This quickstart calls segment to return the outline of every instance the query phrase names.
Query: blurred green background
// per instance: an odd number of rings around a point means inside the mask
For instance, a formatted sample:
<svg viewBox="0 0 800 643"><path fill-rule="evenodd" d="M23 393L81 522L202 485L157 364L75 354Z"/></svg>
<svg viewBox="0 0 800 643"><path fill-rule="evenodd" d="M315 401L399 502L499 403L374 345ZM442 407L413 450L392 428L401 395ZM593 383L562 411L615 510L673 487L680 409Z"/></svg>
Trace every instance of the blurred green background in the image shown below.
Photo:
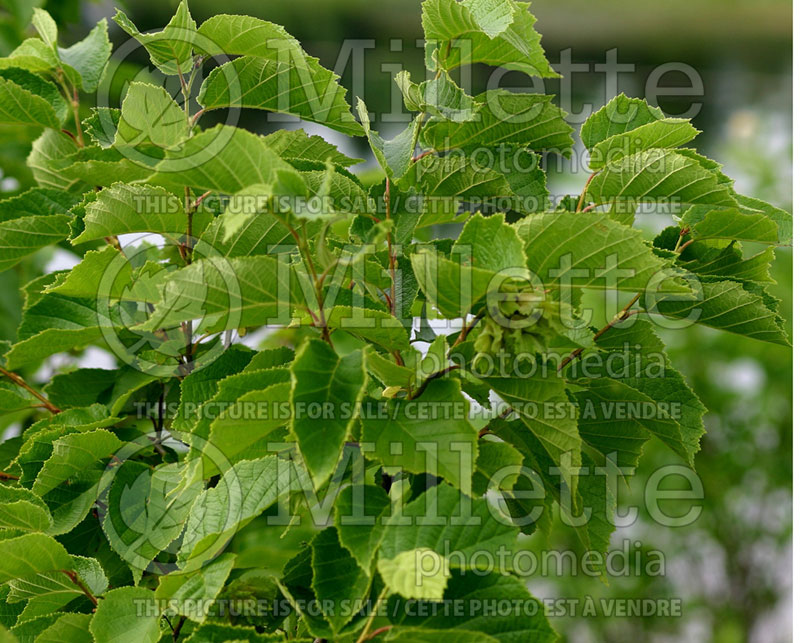
<svg viewBox="0 0 800 643"><path fill-rule="evenodd" d="M570 642L691 641L778 643L791 640L791 487L792 475L791 350L696 327L663 335L673 359L708 408L706 436L695 466L706 490L702 514L692 526L671 530L648 522L641 491L648 472L675 459L667 449L652 441L632 486L621 494L620 506L639 506L641 520L613 536L612 549L621 547L624 539L638 544L638 551L654 548L665 553L666 576L611 578L608 585L588 577L531 577L533 593L542 597L681 598L682 617L553 616L554 627ZM607 50L617 48L620 63L636 63L635 72L622 74L619 89L633 96L643 96L648 73L662 63L681 62L698 69L705 88L702 98L670 98L659 105L669 114L679 114L694 100L703 105L694 122L705 132L697 139L699 151L722 162L726 173L736 179L738 191L770 201L791 211L791 1L785 0L540 0L532 5L549 59L557 63L561 49L572 48L573 63L603 63ZM336 65L341 43L348 39L374 39L374 47L366 50L363 92L370 109L378 113L390 110L392 63L401 64L419 81L425 71L416 40L422 37L418 0L226 0L189 0L197 22L217 13L247 13L282 24L330 69ZM68 43L85 33L92 23L122 7L142 30L164 27L175 8L175 0L80 1L51 0L42 3L57 19ZM52 254L43 253L0 276L0 339L13 339L18 318L18 286L55 265ZM26 187L31 180L23 165L31 134L18 128L0 130L0 191L10 194ZM24 37L25 15L18 0L0 0L0 54L5 55ZM783 315L791 329L792 260L789 249L781 249L775 264L773 294L783 301ZM594 110L603 104L604 77L597 72L575 76L573 106L591 103ZM563 170L551 178L551 192L578 192L587 175ZM274 129L263 114L246 114L242 124L256 130ZM547 547L571 547L569 530L556 528ZM334 137L348 152L367 156L363 146ZM472 77L476 88L486 81L490 70L476 69ZM379 121L378 127L387 135L403 125ZM352 90L354 78L350 67L343 73L343 84ZM110 33L116 45L123 41L123 33L113 24ZM525 78L509 74L506 83L523 87ZM642 223L655 228L669 222L653 218ZM558 94L558 82L548 83L547 90ZM531 548L546 546L533 538Z"/></svg>

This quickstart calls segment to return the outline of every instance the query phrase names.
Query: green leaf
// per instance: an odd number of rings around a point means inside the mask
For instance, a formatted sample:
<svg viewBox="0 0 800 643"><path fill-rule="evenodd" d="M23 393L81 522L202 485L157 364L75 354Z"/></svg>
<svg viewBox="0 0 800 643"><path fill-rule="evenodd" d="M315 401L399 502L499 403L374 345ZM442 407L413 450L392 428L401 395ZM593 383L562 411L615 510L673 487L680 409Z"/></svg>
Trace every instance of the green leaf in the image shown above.
<svg viewBox="0 0 800 643"><path fill-rule="evenodd" d="M698 159L674 150L652 149L630 155L609 163L591 179L587 191L587 200L596 203L610 203L616 200L629 201L643 201L647 200L662 201L679 204L735 205L728 183L722 182L717 173L704 167Z"/></svg>
<svg viewBox="0 0 800 643"><path fill-rule="evenodd" d="M91 109L92 115L82 121L83 132L98 145L104 148L108 148L113 144L121 115L121 110L117 108L103 107L95 107Z"/></svg>
<svg viewBox="0 0 800 643"><path fill-rule="evenodd" d="M364 598L369 588L371 579L370 575L360 568L356 561L340 544L335 527L328 527L316 535L311 544L313 578L312 585L315 596L325 604L329 604L334 607L324 614L334 632L340 632L354 615L348 608Z"/></svg>
<svg viewBox="0 0 800 643"><path fill-rule="evenodd" d="M524 266L526 262L525 250L522 239L515 228L505 223L503 215L482 216L478 213L470 218L464 226L453 247L451 258L458 256L462 262L466 261L475 268L491 271L501 271L508 268Z"/></svg>
<svg viewBox="0 0 800 643"><path fill-rule="evenodd" d="M466 152L504 144L520 145L535 150L553 149L565 156L570 156L573 143L572 129L565 120L566 113L554 104L552 95L514 93L504 90L491 90L474 98L481 105L474 120L458 123L449 121L431 120L422 128L423 143L437 150L462 150Z"/></svg>
<svg viewBox="0 0 800 643"><path fill-rule="evenodd" d="M397 183L402 190L413 188L417 191L430 197L444 197L450 201L454 198L509 196L513 193L506 179L489 167L479 166L464 155L455 154L446 156L428 155L413 164Z"/></svg>
<svg viewBox="0 0 800 643"><path fill-rule="evenodd" d="M744 259L741 244L734 240L723 246L717 242L695 241L686 245L680 253L678 266L697 275L705 275L764 284L775 284L769 271L776 252L772 247ZM680 245L678 241L680 228L675 225L662 231L654 241L654 246L670 250Z"/></svg>
<svg viewBox="0 0 800 643"><path fill-rule="evenodd" d="M350 106L346 100L346 91L340 86L336 75L320 66L317 60L306 56L302 52L289 49L280 52L273 50L270 58L244 56L212 70L201 87L197 101L207 111L223 108L252 108L293 115L308 121L318 123L349 135L360 135L360 128L350 111Z"/></svg>
<svg viewBox="0 0 800 643"><path fill-rule="evenodd" d="M269 212L266 206L269 200L265 186L252 186L229 198L229 208L220 216L215 218L204 230L198 245L200 249L213 248L214 252L226 257L240 257L269 254L275 246L295 245L295 241L290 232L280 218ZM240 202L246 208L249 201L249 205L263 201L265 205L264 209L258 208L254 214L237 208L236 204Z"/></svg>
<svg viewBox="0 0 800 643"><path fill-rule="evenodd" d="M574 394L581 409L578 424L581 437L586 443L605 455L614 454L615 462L620 468L628 468L630 473L636 467L644 444L654 434L687 461L691 461L693 454L684 442L680 427L668 412L659 408L656 401L630 385L612 378L584 378L579 382L584 389Z"/></svg>
<svg viewBox="0 0 800 643"><path fill-rule="evenodd" d="M625 133L651 123L664 119L664 114L659 108L650 106L644 100L628 97L623 93L610 100L608 104L593 114L585 121L580 134L586 148L590 150L600 142Z"/></svg>
<svg viewBox="0 0 800 643"><path fill-rule="evenodd" d="M678 453L688 453L690 465L699 448L700 440L705 431L702 418L707 410L687 385L682 375L672 368L665 354L664 344L655 333L651 323L643 319L637 319L630 326L616 325L596 340L597 346L604 351L605 359L615 359L619 364L612 372L621 374L614 379L643 393L653 400L667 404L670 414L680 427L683 448L677 449Z"/></svg>
<svg viewBox="0 0 800 643"><path fill-rule="evenodd" d="M299 42L281 26L255 17L243 15L217 14L205 21L197 31L208 40L197 42L207 55L216 56L222 54L268 58L280 51L301 51Z"/></svg>
<svg viewBox="0 0 800 643"><path fill-rule="evenodd" d="M0 222L0 250L2 254L0 261L0 272L11 268L24 258L40 249L59 242L66 238L69 234L71 217L64 215L47 215L43 216L31 216Z"/></svg>
<svg viewBox="0 0 800 643"><path fill-rule="evenodd" d="M109 245L100 249L87 252L80 263L45 289L43 293L55 293L74 298L93 299L101 293L111 298L120 298L134 279L132 266L117 249ZM108 274L114 276L113 283L103 283L104 277Z"/></svg>
<svg viewBox="0 0 800 643"><path fill-rule="evenodd" d="M383 537L385 526L382 521L388 513L389 499L384 489L371 485L363 484L344 487L338 495L334 504L335 514L335 524L341 544L347 549L365 573L371 573L373 559Z"/></svg>
<svg viewBox="0 0 800 643"><path fill-rule="evenodd" d="M185 467L173 463L152 469L142 463L127 459L118 469L107 470L101 482L103 493L101 500L107 508L102 518L102 528L111 547L134 571L136 579L141 577L142 572L150 570L153 559L161 552L167 550L173 553L177 548L171 544L180 536L195 500L203 489L202 481L184 481ZM156 569L163 573L164 568L156 565Z"/></svg>
<svg viewBox="0 0 800 643"><path fill-rule="evenodd" d="M182 194L186 185L202 190L211 190L228 194L234 194L251 185L260 184L270 185L283 176L295 174L293 168L280 158L267 144L264 139L244 130L223 125L219 125L190 138L178 148L168 150L164 159L157 164L148 182L163 186L178 194Z"/></svg>
<svg viewBox="0 0 800 643"><path fill-rule="evenodd" d="M242 346L233 345L216 360L205 368L193 371L183 379L180 386L181 390L180 402L173 421L174 428L179 431L188 431L200 417L200 407L203 402L210 401L217 392L222 381L228 376L239 372L247 366L253 355L252 351Z"/></svg>
<svg viewBox="0 0 800 643"><path fill-rule="evenodd" d="M170 274L164 285L162 295L148 321L140 327L143 331L174 327L184 321L201 320L194 332L218 332L222 330L264 325L269 322L288 321L289 306L291 302L301 300L290 274L290 267L273 256L228 258L211 257L197 261Z"/></svg>
<svg viewBox="0 0 800 643"><path fill-rule="evenodd" d="M61 484L82 473L99 461L108 459L122 446L122 442L113 434L106 430L100 429L91 432L71 434L53 442L53 454L44 464L33 485L32 490L39 495L43 496Z"/></svg>
<svg viewBox="0 0 800 643"><path fill-rule="evenodd" d="M15 626L10 629L10 635L14 636L14 641L18 641L28 643L34 641L36 637L51 625L59 618L59 614L51 614L19 622Z"/></svg>
<svg viewBox="0 0 800 643"><path fill-rule="evenodd" d="M222 215L216 218L204 236L214 249L227 256L246 256L265 239L270 239L273 244L295 243L288 227L288 223L281 213L272 211L274 191L271 185L254 184L230 196Z"/></svg>
<svg viewBox="0 0 800 643"><path fill-rule="evenodd" d="M327 142L321 136L307 134L303 129L295 130L279 130L264 137L265 143L285 160L290 161L319 161L324 162L328 161L334 164L345 168L364 161L349 157L338 150L335 145Z"/></svg>
<svg viewBox="0 0 800 643"><path fill-rule="evenodd" d="M492 286L499 286L500 282L496 277L496 273L478 268L472 268L435 254L429 250L424 250L410 256L411 264L418 283L427 300L447 319L461 318L470 313L478 312L486 298L487 294L495 290Z"/></svg>
<svg viewBox="0 0 800 643"><path fill-rule="evenodd" d="M97 193L95 199L86 206L83 218L83 231L71 241L75 245L90 241L136 232L150 232L164 235L176 244L187 231L187 219L183 201L163 188L143 185L116 183ZM200 212L193 221L193 231L201 231L212 217L209 212Z"/></svg>
<svg viewBox="0 0 800 643"><path fill-rule="evenodd" d="M197 622L202 623L208 615L208 610L213 607L213 602L217 597L222 589L235 563L235 555L227 552L196 572L189 574L175 572L161 577L154 596L161 601L170 601L170 605L174 607L176 613Z"/></svg>
<svg viewBox="0 0 800 643"><path fill-rule="evenodd" d="M28 601L20 617L20 621L35 618L59 611L76 599L86 607L91 605L82 588L75 584L69 576L62 571L41 572L33 576L10 581L9 601ZM94 595L101 595L108 587L108 580L99 562L95 559L72 556L75 573L87 589Z"/></svg>
<svg viewBox="0 0 800 643"><path fill-rule="evenodd" d="M386 635L386 641L402 641L405 643L436 643L442 640L442 633L440 630L408 627L393 627ZM460 643L496 643L500 639L478 632L460 630L457 634L452 631L448 631L448 639Z"/></svg>
<svg viewBox="0 0 800 643"><path fill-rule="evenodd" d="M377 564L377 568L389 592L393 594L399 594L405 598L410 599L436 601L441 601L450 575L446 560L439 554L428 548L418 548L402 552L392 559L380 559Z"/></svg>
<svg viewBox="0 0 800 643"><path fill-rule="evenodd" d="M535 18L529 11L527 3L514 2L513 21L494 38L487 34L484 29L495 33L506 16L490 17L485 10L486 6L485 0L480 2L462 3L455 0L426 0L422 6L422 21L426 42L426 60L429 69L434 69L434 52L438 47L436 61L446 71L465 64L484 63L543 77L558 77L547 61L540 43L541 36L534 30Z"/></svg>
<svg viewBox="0 0 800 643"><path fill-rule="evenodd" d="M654 148L674 148L689 142L699 134L699 130L695 129L687 119L664 118L641 126L627 132L614 135L599 142L592 149L588 168L595 170L623 157Z"/></svg>
<svg viewBox="0 0 800 643"><path fill-rule="evenodd" d="M292 386L289 401L292 409L291 434L298 442L298 446L315 487L319 487L331 475L339 460L346 440L351 435L357 409L363 395L366 384L366 371L363 351L356 351L340 358L329 345L319 340L310 340L299 349L290 369ZM313 409L318 404L327 409L324 422L320 422Z"/></svg>
<svg viewBox="0 0 800 643"><path fill-rule="evenodd" d="M781 243L778 231L778 225L772 218L762 213L742 213L739 208L714 208L707 206L695 205L688 209L681 218L681 226L690 228L691 234L690 238L695 240L710 239L723 239L745 241L775 245Z"/></svg>
<svg viewBox="0 0 800 643"><path fill-rule="evenodd" d="M502 213L487 218L476 213L465 225L461 234L454 244L449 259L434 255L431 251L417 253L410 258L412 267L421 290L429 301L447 318L462 317L481 308L488 295L497 292L504 281L509 277L525 277L523 242L515 230L505 223Z"/></svg>
<svg viewBox="0 0 800 643"><path fill-rule="evenodd" d="M82 181L97 186L108 186L120 182L133 182L142 181L151 175L154 167L163 157L164 153L160 147L142 147L136 150L132 148L104 148L92 146L81 148L58 159L48 162L48 168L63 180Z"/></svg>
<svg viewBox="0 0 800 643"><path fill-rule="evenodd" d="M267 456L260 459L239 462L224 474L216 486L203 492L193 504L186 522L186 531L178 558L185 562L187 569L194 569L217 554L239 528L271 506L289 491L293 474L291 465L273 456Z"/></svg>
<svg viewBox="0 0 800 643"><path fill-rule="evenodd" d="M576 416L571 402L567 395L564 379L554 373L554 368L543 367L527 377L488 377L481 379L487 384L508 404L518 413L522 422L540 442L555 463L559 466L566 481L573 493L577 490L577 483L569 473L561 466L562 456L567 457L567 467L578 467L580 462L581 441Z"/></svg>
<svg viewBox="0 0 800 643"><path fill-rule="evenodd" d="M45 503L34 493L23 487L2 486L0 492L0 527L7 529L19 529L25 531L36 531L47 532L52 526L52 519Z"/></svg>
<svg viewBox="0 0 800 643"><path fill-rule="evenodd" d="M360 97L357 102L357 110L365 133L373 153L379 164L388 178L401 177L407 172L411 163L420 129L423 116L419 115L399 134L395 138L388 141L384 139L371 129L368 109Z"/></svg>
<svg viewBox="0 0 800 643"><path fill-rule="evenodd" d="M395 81L403 94L406 107L411 111L423 112L437 118L457 122L470 121L478 118L478 109L483 105L469 95L454 82L447 73L443 73L431 79L418 84L412 82L409 71L401 71L395 77Z"/></svg>
<svg viewBox="0 0 800 643"><path fill-rule="evenodd" d="M60 616L57 621L41 632L36 638L36 643L61 643L68 641L71 643L93 643L93 639L89 631L89 626L92 615L88 614L75 614L71 613Z"/></svg>
<svg viewBox="0 0 800 643"><path fill-rule="evenodd" d="M613 517L616 506L616 498L613 485L609 483L607 475L593 467L587 467L589 475L580 476L579 489L583 511L590 511L588 522L579 529L585 532L588 543L587 551L600 552L602 561L591 560L587 565L587 569L592 569L594 573L605 579L606 565L605 556L609 547L611 534L615 531L615 524L609 520L609 516Z"/></svg>
<svg viewBox="0 0 800 643"><path fill-rule="evenodd" d="M78 196L59 190L44 188L32 188L27 191L12 197L0 200L0 222L31 216L61 214L68 214L70 210L79 200Z"/></svg>
<svg viewBox="0 0 800 643"><path fill-rule="evenodd" d="M344 306L335 306L325 313L328 327L333 330L340 329L367 341L372 342L390 351L405 350L409 348L409 340L408 331L398 319L386 312L369 308L360 308Z"/></svg>
<svg viewBox="0 0 800 643"><path fill-rule="evenodd" d="M58 122L62 123L71 112L69 106L56 85L44 79L40 76L24 69L14 67L7 69L0 69L0 78L15 84L38 97L43 98L50 106ZM15 106L14 113L18 110L20 106Z"/></svg>
<svg viewBox="0 0 800 643"><path fill-rule="evenodd" d="M259 633L253 628L212 623L206 623L192 632L192 634L186 639L187 643L227 643L232 641L252 643L261 643L265 642L274 643L280 643L282 639L282 634L263 634Z"/></svg>
<svg viewBox="0 0 800 643"><path fill-rule="evenodd" d="M400 553L422 548L429 549L446 558L452 569L502 569L502 556L499 552L513 549L518 530L489 507L488 501L484 499L472 499L446 484L439 484L430 488L387 519L385 533L379 549L379 559L393 559Z"/></svg>
<svg viewBox="0 0 800 643"><path fill-rule="evenodd" d="M276 430L288 424L289 419L277 411L290 396L289 372L285 369L274 369L274 375L264 373L264 382L253 385L256 390L249 391L234 401L218 416L211 422L209 440L215 453L219 452L231 463L262 453L266 440L279 441L274 435Z"/></svg>
<svg viewBox="0 0 800 643"><path fill-rule="evenodd" d="M0 76L0 122L17 125L31 125L52 128L60 128L60 120L53 107L46 99L4 77Z"/></svg>
<svg viewBox="0 0 800 643"><path fill-rule="evenodd" d="M86 191L82 187L89 188L81 183L80 179L65 177L57 164L75 152L76 146L71 137L59 131L47 129L33 144L26 162L39 186L64 190Z"/></svg>
<svg viewBox="0 0 800 643"><path fill-rule="evenodd" d="M547 287L568 288L614 289L630 291L640 291L657 288L659 292L689 293L688 287L666 261L656 256L644 240L641 232L612 220L605 214L588 212L568 214L548 213L529 215L515 226L523 241L528 259L527 266Z"/></svg>
<svg viewBox="0 0 800 643"><path fill-rule="evenodd" d="M110 56L112 47L108 37L108 22L103 17L84 39L67 48L58 48L58 56L62 62L78 74L83 92L93 92L97 89Z"/></svg>
<svg viewBox="0 0 800 643"><path fill-rule="evenodd" d="M231 54L243 57L214 70L209 75L201 88L198 102L207 109L232 105L251 107L295 115L307 120L320 123L347 134L360 135L360 128L350 112L345 90L338 83L338 76L322 67L317 59L307 55L298 42L280 26L249 16L234 16L221 14L213 17L203 23L198 31L203 38L197 43L208 55Z"/></svg>
<svg viewBox="0 0 800 643"><path fill-rule="evenodd" d="M776 311L777 303L760 285L718 279L711 277L700 277L698 285L700 290L697 299L646 301L647 311L681 319L690 319L697 323L721 330L785 346L790 345L783 329L784 321Z"/></svg>
<svg viewBox="0 0 800 643"><path fill-rule="evenodd" d="M148 643L156 643L161 635L159 609L152 591L139 587L121 587L109 591L99 603L89 626L95 641L118 641L122 643L141 641Z"/></svg>
<svg viewBox="0 0 800 643"><path fill-rule="evenodd" d="M0 59L0 68L4 69L13 67L20 68L33 72L48 72L59 68L59 62L53 47L48 46L44 41L38 38L30 38L25 40L21 43L10 53L8 57Z"/></svg>
<svg viewBox="0 0 800 643"><path fill-rule="evenodd" d="M548 643L557 640L557 636L548 623L544 606L531 596L523 581L513 576L473 571L452 578L444 595L444 601L454 604L476 601L475 605L488 604L499 601L510 605L520 601L529 607L500 618L486 610L476 610L474 614L460 615L440 609L436 610L436 604L420 604L410 615L399 605L388 604L388 612L400 615L391 619L401 626L439 630L441 638L460 641L460 631L466 631L465 641L478 641L482 643L487 639L475 638L474 633L488 634L489 639L511 643Z"/></svg>
<svg viewBox="0 0 800 643"><path fill-rule="evenodd" d="M523 456L515 447L508 443L483 439L479 441L479 447L475 470L472 481L472 492L474 496L479 497L486 493L488 489L503 490L508 490L512 489L516 481L523 462Z"/></svg>
<svg viewBox="0 0 800 643"><path fill-rule="evenodd" d="M133 82L129 86L122 104L115 141L116 145L134 145L151 144L163 147L170 147L180 142L187 134L187 126L186 115L164 88L147 83Z"/></svg>
<svg viewBox="0 0 800 643"><path fill-rule="evenodd" d="M483 32L491 38L494 38L504 31L513 23L516 6L511 0L464 0L463 4L469 9L475 21L480 27Z"/></svg>
<svg viewBox="0 0 800 643"><path fill-rule="evenodd" d="M37 32L45 43L50 47L55 48L57 45L57 35L58 29L56 23L48 12L37 7L33 11L31 22Z"/></svg>
<svg viewBox="0 0 800 643"><path fill-rule="evenodd" d="M362 417L362 439L375 445L374 458L389 467L399 467L410 473L431 473L440 476L457 487L466 489L470 483L477 451L477 431L468 420L469 404L463 396L457 381L437 379L430 382L421 395L414 400L390 400L384 413L377 417Z"/></svg>
<svg viewBox="0 0 800 643"><path fill-rule="evenodd" d="M18 339L6 356L9 368L17 369L21 366L36 362L55 353L82 348L101 339L102 335L101 326L112 327L111 320L98 314L93 300L65 297L57 293L48 293L23 313L23 318L18 330Z"/></svg>
<svg viewBox="0 0 800 643"><path fill-rule="evenodd" d="M32 533L16 537L0 539L0 582L31 576L37 573L73 569L73 562L64 547L50 536L37 533Z"/></svg>
<svg viewBox="0 0 800 643"><path fill-rule="evenodd" d="M118 10L113 19L126 33L134 38L146 48L154 65L163 73L169 75L175 75L189 72L192 58L192 46L195 39L196 25L190 14L186 0L181 0L174 15L163 31L158 32L142 34L123 12Z"/></svg>
<svg viewBox="0 0 800 643"><path fill-rule="evenodd" d="M269 402L273 394L279 394L285 386L289 378L288 369L281 368L248 370L226 377L219 382L215 393L199 410L199 419L191 428L193 434L205 439L210 439L211 430L216 418L220 418L217 429L221 442L217 451L213 442L201 447L209 456L206 466L215 471L220 465L227 466L226 462L215 462L217 454L225 455L228 451L234 460L249 456L251 451L263 450L264 446L259 437L252 444L245 440L239 443L232 444L237 432L237 427L241 427L241 421L232 419L235 413L243 412L247 404ZM272 429L276 428L272 422L266 422L259 430L264 438L268 437ZM288 423L289 416L272 416L274 409L269 409L271 417L282 425Z"/></svg>
<svg viewBox="0 0 800 643"><path fill-rule="evenodd" d="M792 241L793 224L792 217L788 212L765 202L754 198L735 194L735 199L745 214L758 213L762 213L774 221L778 227L778 237L780 245L790 245Z"/></svg>
<svg viewBox="0 0 800 643"><path fill-rule="evenodd" d="M27 408L36 403L34 397L23 390L10 383L4 382L0 382L0 412L12 412L18 410Z"/></svg>

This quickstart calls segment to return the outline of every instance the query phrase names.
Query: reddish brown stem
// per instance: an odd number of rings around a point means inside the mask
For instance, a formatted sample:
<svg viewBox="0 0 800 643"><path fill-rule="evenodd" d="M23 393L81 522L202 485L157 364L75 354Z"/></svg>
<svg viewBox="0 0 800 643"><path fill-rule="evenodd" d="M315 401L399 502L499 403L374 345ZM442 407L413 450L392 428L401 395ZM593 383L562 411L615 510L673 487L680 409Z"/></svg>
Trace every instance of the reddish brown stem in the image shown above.
<svg viewBox="0 0 800 643"><path fill-rule="evenodd" d="M98 606L98 600L80 579L77 574L73 571L69 570L61 570L71 581L74 584L80 589L93 604L94 606Z"/></svg>
<svg viewBox="0 0 800 643"><path fill-rule="evenodd" d="M370 640L392 629L392 625L387 625L376 629L367 635L363 640L365 641Z"/></svg>
<svg viewBox="0 0 800 643"><path fill-rule="evenodd" d="M589 177L579 198L576 208L576 212L581 212L582 208L588 189L589 185L594 177L596 176L597 172L593 172Z"/></svg>
<svg viewBox="0 0 800 643"><path fill-rule="evenodd" d="M396 288L395 284L396 272L396 259L393 248L391 230L387 234L388 257L390 277L390 288L389 305L390 313L394 316L396 312ZM385 189L384 198L386 210L386 221L391 221L390 185L390 181L387 177L385 184Z"/></svg>
<svg viewBox="0 0 800 643"><path fill-rule="evenodd" d="M641 293L638 293L609 323L594 335L594 340L596 340L616 325L627 319L631 316L640 312L631 310L632 306L639 300ZM576 358L580 356L585 349L582 347L575 350L566 358L562 361L558 368L559 371Z"/></svg>
<svg viewBox="0 0 800 643"><path fill-rule="evenodd" d="M62 411L55 406L45 397L28 384L17 374L6 370L0 366L0 374L8 378L17 385L26 390L42 403L43 406L49 411L54 414L60 413Z"/></svg>

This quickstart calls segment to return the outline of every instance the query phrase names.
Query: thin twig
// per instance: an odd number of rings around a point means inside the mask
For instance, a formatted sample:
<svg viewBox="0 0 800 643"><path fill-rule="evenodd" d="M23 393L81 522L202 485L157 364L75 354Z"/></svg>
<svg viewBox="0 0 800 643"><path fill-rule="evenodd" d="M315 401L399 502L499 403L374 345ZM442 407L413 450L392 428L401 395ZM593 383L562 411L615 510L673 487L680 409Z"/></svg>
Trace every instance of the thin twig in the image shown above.
<svg viewBox="0 0 800 643"><path fill-rule="evenodd" d="M206 197L207 198L212 192L212 190L208 190L200 196L193 202L192 207L193 210L196 210Z"/></svg>
<svg viewBox="0 0 800 643"><path fill-rule="evenodd" d="M680 254L682 250L682 243L683 239L690 231L690 227L685 227L680 229L678 237L673 251Z"/></svg>
<svg viewBox="0 0 800 643"><path fill-rule="evenodd" d="M164 420L165 386L162 384L161 392L158 401L158 416L155 428L156 436L154 442L153 440L155 450L163 456L167 454L162 445Z"/></svg>
<svg viewBox="0 0 800 643"><path fill-rule="evenodd" d="M396 258L394 252L392 240L391 227L387 233L387 242L390 279L390 287L389 306L390 312L394 317L396 310L396 287L395 283L396 275ZM386 221L391 222L390 182L387 176L385 183L385 190L384 197L386 212Z"/></svg>
<svg viewBox="0 0 800 643"><path fill-rule="evenodd" d="M71 581L74 584L80 589L93 604L94 606L98 606L98 600L80 579L75 571L67 570L61 570Z"/></svg>
<svg viewBox="0 0 800 643"><path fill-rule="evenodd" d="M576 211L580 212L584 202L587 192L589 185L594 177L599 173L596 171L591 174L587 180L582 192L580 196L576 207Z"/></svg>
<svg viewBox="0 0 800 643"><path fill-rule="evenodd" d="M479 312L468 325L466 324L462 327L461 332L458 337L453 344L450 350L451 350L465 340L468 335L477 325L483 317L484 312Z"/></svg>
<svg viewBox="0 0 800 643"><path fill-rule="evenodd" d="M199 111L195 113L191 120L190 124L192 129L196 126L197 122L202 115L204 114L205 110L206 109L200 109Z"/></svg>
<svg viewBox="0 0 800 643"><path fill-rule="evenodd" d="M182 628L186 620L186 616L181 616L174 630L172 635L173 641L177 641L180 634Z"/></svg>
<svg viewBox="0 0 800 643"><path fill-rule="evenodd" d="M412 158L412 163L415 163L427 156L434 153L434 150L428 150L423 152Z"/></svg>
<svg viewBox="0 0 800 643"><path fill-rule="evenodd" d="M385 586L376 600L375 610L373 609L356 643L362 643L370 638L370 629L375 618L380 604L385 598L388 593L389 587Z"/></svg>
<svg viewBox="0 0 800 643"><path fill-rule="evenodd" d="M393 625L387 625L376 629L372 633L368 634L364 641L370 640L392 629Z"/></svg>
<svg viewBox="0 0 800 643"><path fill-rule="evenodd" d="M276 219L286 227L294 239L297 245L302 259L305 264L314 283L315 291L320 318L316 319L312 311L308 310L315 322L315 326L321 329L322 338L333 348L333 344L331 338L324 311L324 304L322 294L322 290L324 285L317 272L312 259L305 234L305 227L302 236L286 221L276 215Z"/></svg>
<svg viewBox="0 0 800 643"><path fill-rule="evenodd" d="M72 105L76 129L78 146L82 148L85 146L83 134L80 120L79 109L80 102L77 89L73 89Z"/></svg>
<svg viewBox="0 0 800 643"><path fill-rule="evenodd" d="M54 406L47 398L34 389L28 384L17 374L6 370L0 366L0 374L8 378L17 385L26 390L40 401L47 410L54 414L60 413L61 411L58 407Z"/></svg>
<svg viewBox="0 0 800 643"><path fill-rule="evenodd" d="M642 293L637 293L635 297L621 310L617 313L611 321L594 335L595 341L616 325L627 319L631 316L640 312L639 310L631 310L632 306L638 301ZM585 349L584 346L575 350L566 358L562 361L558 368L559 371L576 358L580 356Z"/></svg>
<svg viewBox="0 0 800 643"><path fill-rule="evenodd" d="M458 364L452 364L430 375L424 379L418 388L409 395L409 400L419 397L425 390L431 381L440 378L458 368ZM450 351L466 339L469 334L477 325L482 318L485 311L481 311L475 317L470 324L463 326L460 334L450 349Z"/></svg>
<svg viewBox="0 0 800 643"><path fill-rule="evenodd" d="M432 374L422 381L421 385L407 398L410 400L418 398L426 389L429 384L434 380L440 378L454 370L460 367L454 363Z"/></svg>

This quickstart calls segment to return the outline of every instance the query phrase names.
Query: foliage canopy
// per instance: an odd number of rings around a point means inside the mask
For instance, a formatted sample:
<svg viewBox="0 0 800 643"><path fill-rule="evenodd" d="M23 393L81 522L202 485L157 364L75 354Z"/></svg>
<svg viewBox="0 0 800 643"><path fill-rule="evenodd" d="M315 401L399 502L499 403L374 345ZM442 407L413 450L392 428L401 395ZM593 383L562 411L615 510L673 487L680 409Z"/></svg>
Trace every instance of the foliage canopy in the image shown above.
<svg viewBox="0 0 800 643"><path fill-rule="evenodd" d="M773 247L791 243L791 219L787 212L739 193L717 163L686 147L699 133L688 120L669 118L640 99L616 96L580 128L590 171L583 193L551 202L541 155L572 155L574 134L551 96L493 90L472 97L452 79L458 67L480 62L543 77L553 77L527 4L502 0L424 0L422 10L428 78L417 84L406 71L394 78L411 115L407 129L388 141L372 129L367 106L357 98L355 115L339 81L280 26L248 16L218 15L197 26L184 0L164 31L144 34L120 11L114 20L147 54L162 78L180 80L178 95L148 80L129 82L118 108L100 103L87 116L79 111L79 93L104 95L114 67L105 19L78 43L63 49L54 20L39 8L32 12L36 33L0 62L0 121L37 133L27 161L38 186L0 202L0 270L12 270L42 248L59 245L81 258L74 268L42 275L27 285L16 342L0 347L0 409L24 419L22 434L3 443L0 521L0 620L8 640L56 641L431 641L441 637L464 642L550 641L556 637L543 611L507 558L524 534L548 530L557 512L572 520L582 546L600 554L592 569L602 576L618 477L631 477L647 440L658 438L691 466L701 445L705 407L666 358L655 324L698 324L776 344L788 344L769 287ZM368 186L349 170L358 161L304 130L280 130L265 137L235 126L240 108L283 113L367 140L385 179ZM22 376L59 353L79 354L88 347L104 348L118 360L116 370L79 367L57 372L40 392ZM652 240L635 227L635 214L649 207L665 207L675 220ZM623 305L606 320L587 318L597 294L621 293ZM261 351L231 340L266 327L273 331ZM438 238L441 223L464 223L457 239ZM131 234L150 235L139 244L125 243ZM502 614L498 601L518 608Z"/></svg>

